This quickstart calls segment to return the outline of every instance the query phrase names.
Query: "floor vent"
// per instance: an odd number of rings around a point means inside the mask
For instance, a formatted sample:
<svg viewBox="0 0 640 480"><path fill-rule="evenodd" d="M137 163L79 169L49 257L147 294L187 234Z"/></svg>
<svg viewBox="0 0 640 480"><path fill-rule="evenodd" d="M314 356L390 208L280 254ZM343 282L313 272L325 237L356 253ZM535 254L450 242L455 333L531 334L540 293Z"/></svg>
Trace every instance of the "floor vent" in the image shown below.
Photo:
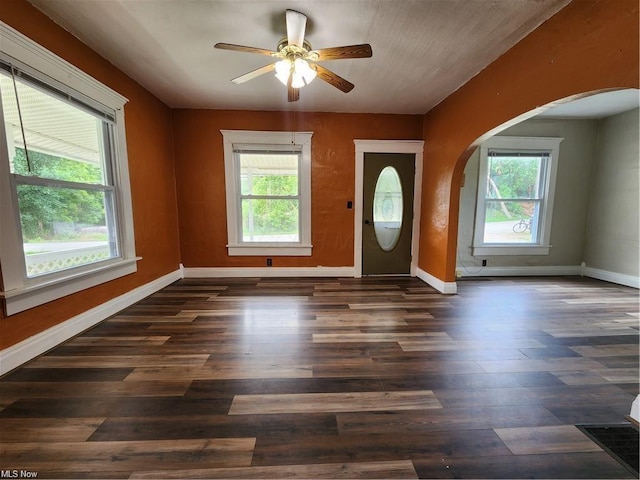
<svg viewBox="0 0 640 480"><path fill-rule="evenodd" d="M595 424L591 425L575 425L584 433L631 472L638 476L639 470L640 433L636 428L631 425L625 424Z"/></svg>

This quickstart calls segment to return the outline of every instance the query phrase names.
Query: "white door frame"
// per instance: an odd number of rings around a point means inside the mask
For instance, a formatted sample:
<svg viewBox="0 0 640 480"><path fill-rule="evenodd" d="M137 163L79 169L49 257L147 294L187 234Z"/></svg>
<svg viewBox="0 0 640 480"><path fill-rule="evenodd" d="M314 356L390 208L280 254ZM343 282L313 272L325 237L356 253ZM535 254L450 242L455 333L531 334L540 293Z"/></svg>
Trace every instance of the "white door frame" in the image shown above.
<svg viewBox="0 0 640 480"><path fill-rule="evenodd" d="M355 159L354 239L354 278L362 278L362 246L363 206L363 187L364 159L365 153L415 153L414 197L411 254L410 276L416 276L419 250L420 217L424 142L420 140L359 140L354 140L356 152Z"/></svg>

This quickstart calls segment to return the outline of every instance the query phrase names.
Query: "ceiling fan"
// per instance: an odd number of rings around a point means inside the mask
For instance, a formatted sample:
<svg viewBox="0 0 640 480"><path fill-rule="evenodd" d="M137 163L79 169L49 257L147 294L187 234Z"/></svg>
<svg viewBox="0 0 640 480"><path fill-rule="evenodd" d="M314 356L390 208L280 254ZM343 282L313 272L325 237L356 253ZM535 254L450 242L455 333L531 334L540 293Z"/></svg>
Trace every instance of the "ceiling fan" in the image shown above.
<svg viewBox="0 0 640 480"><path fill-rule="evenodd" d="M214 47L220 49L259 54L270 56L279 60L232 79L233 83L240 84L274 70L278 79L287 86L289 103L299 100L299 89L311 82L316 76L333 86L346 93L353 89L354 85L328 69L314 62L329 60L360 58L367 58L372 56L372 50L370 44L362 44L313 50L309 42L304 39L307 19L305 14L292 10L286 10L286 19L287 37L280 41L275 51L260 48L224 43L217 43Z"/></svg>

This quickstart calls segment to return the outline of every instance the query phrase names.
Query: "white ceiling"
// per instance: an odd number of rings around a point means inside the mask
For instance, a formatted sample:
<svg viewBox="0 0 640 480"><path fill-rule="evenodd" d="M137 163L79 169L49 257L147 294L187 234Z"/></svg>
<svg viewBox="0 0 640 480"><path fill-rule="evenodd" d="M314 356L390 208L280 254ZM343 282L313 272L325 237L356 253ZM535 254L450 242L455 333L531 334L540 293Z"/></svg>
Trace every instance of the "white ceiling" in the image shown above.
<svg viewBox="0 0 640 480"><path fill-rule="evenodd" d="M566 4L568 0L244 0L30 0L32 4L138 82L171 107L258 110L280 110L292 108L307 111L424 114L457 89ZM273 50L286 34L285 9L299 10L308 16L307 39L315 49L364 43L372 44L373 58L325 61L322 65L355 84L354 90L346 94L318 79L301 90L301 100L293 104L287 104L285 87L270 73L240 85L229 80L271 62L267 56L213 49L216 42L234 43Z"/></svg>
<svg viewBox="0 0 640 480"><path fill-rule="evenodd" d="M636 89L626 89L602 93L558 105L537 115L539 117L562 118L589 119L601 119L640 107L640 90Z"/></svg>

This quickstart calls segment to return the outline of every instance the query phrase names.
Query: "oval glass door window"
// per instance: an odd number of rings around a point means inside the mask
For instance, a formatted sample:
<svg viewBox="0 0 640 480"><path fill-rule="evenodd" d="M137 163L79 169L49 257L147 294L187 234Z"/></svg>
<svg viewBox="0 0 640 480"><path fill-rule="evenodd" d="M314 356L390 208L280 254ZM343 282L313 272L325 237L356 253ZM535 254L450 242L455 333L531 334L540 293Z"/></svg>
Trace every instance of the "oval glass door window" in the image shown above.
<svg viewBox="0 0 640 480"><path fill-rule="evenodd" d="M402 225L403 209L403 202L402 187L397 170L391 166L387 166L381 172L377 180L374 193L373 206L373 219L374 229L377 241L383 251L391 251L396 245L399 239Z"/></svg>

